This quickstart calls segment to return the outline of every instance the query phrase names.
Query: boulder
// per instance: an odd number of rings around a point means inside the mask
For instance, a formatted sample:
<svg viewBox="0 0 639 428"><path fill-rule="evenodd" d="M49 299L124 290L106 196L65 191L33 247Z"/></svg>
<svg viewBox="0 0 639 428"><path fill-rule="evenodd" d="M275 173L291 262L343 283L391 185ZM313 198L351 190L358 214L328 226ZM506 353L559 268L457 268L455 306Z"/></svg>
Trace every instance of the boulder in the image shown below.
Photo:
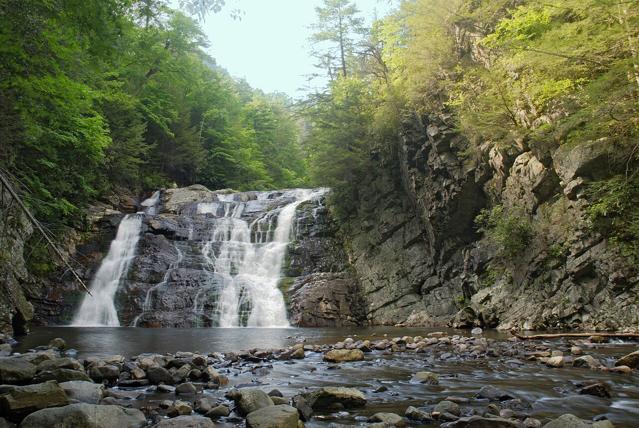
<svg viewBox="0 0 639 428"><path fill-rule="evenodd" d="M430 413L421 410L410 405L405 411L405 415L408 419L425 422L430 421L433 419Z"/></svg>
<svg viewBox="0 0 639 428"><path fill-rule="evenodd" d="M381 412L375 414L371 416L370 421L373 422L377 422L382 423L386 426L402 427L406 425L404 418L397 414L393 413L387 413Z"/></svg>
<svg viewBox="0 0 639 428"><path fill-rule="evenodd" d="M53 348L61 350L65 350L67 346L67 345L64 339L60 338L54 338L49 342L48 346L49 348Z"/></svg>
<svg viewBox="0 0 639 428"><path fill-rule="evenodd" d="M324 356L324 360L331 362L341 362L360 361L364 359L364 354L361 350L357 349L334 349L327 352Z"/></svg>
<svg viewBox="0 0 639 428"><path fill-rule="evenodd" d="M189 403L180 400L176 400L168 409L167 414L171 417L175 417L183 415L190 415L193 409Z"/></svg>
<svg viewBox="0 0 639 428"><path fill-rule="evenodd" d="M177 386L174 392L178 395L192 394L196 394L197 393L197 389L192 383L188 382L187 383L183 383Z"/></svg>
<svg viewBox="0 0 639 428"><path fill-rule="evenodd" d="M69 398L85 403L92 404L98 404L103 397L105 390L104 385L85 381L70 381L61 383L60 386Z"/></svg>
<svg viewBox="0 0 639 428"><path fill-rule="evenodd" d="M0 384L27 384L32 380L36 373L36 366L22 358L2 357L0 360Z"/></svg>
<svg viewBox="0 0 639 428"><path fill-rule="evenodd" d="M67 369L79 371L84 371L84 367L78 360L71 358L63 357L65 358L56 358L47 360L40 362L37 366L37 371L39 372L57 369Z"/></svg>
<svg viewBox="0 0 639 428"><path fill-rule="evenodd" d="M231 411L230 408L224 405L219 405L215 407L214 407L209 411L206 413L206 417L213 419L216 419L220 417L228 417Z"/></svg>
<svg viewBox="0 0 639 428"><path fill-rule="evenodd" d="M346 408L363 407L366 403L366 398L362 392L354 388L338 387L324 387L320 389L303 395L306 402L313 410L328 409L335 407L337 405Z"/></svg>
<svg viewBox="0 0 639 428"><path fill-rule="evenodd" d="M580 367L584 368L595 369L600 367L603 365L599 361L590 355L583 355L573 360L573 367Z"/></svg>
<svg viewBox="0 0 639 428"><path fill-rule="evenodd" d="M257 410L274 405L272 400L264 391L257 389L240 389L229 393L226 397L233 399L237 406L239 413L243 415L247 415Z"/></svg>
<svg viewBox="0 0 639 428"><path fill-rule="evenodd" d="M599 382L585 386L579 390L579 394L584 395L590 395L605 398L610 398L611 396L610 391L607 385Z"/></svg>
<svg viewBox="0 0 639 428"><path fill-rule="evenodd" d="M69 404L69 400L63 389L54 381L50 381L45 383L23 386L18 386L10 387L8 391L0 396L0 406L1 414L14 421L19 421L30 413L46 408L62 406Z"/></svg>
<svg viewBox="0 0 639 428"><path fill-rule="evenodd" d="M120 370L118 366L114 365L107 364L105 365L94 366L89 369L89 374L92 379L97 382L105 382L112 383L118 380L120 374Z"/></svg>
<svg viewBox="0 0 639 428"><path fill-rule="evenodd" d="M174 418L162 420L157 424L152 426L155 428L214 428L216 425L207 417L196 415L192 416L186 415L182 415Z"/></svg>
<svg viewBox="0 0 639 428"><path fill-rule="evenodd" d="M639 350L622 357L618 360L616 361L615 366L627 366L633 369L638 369L639 367Z"/></svg>
<svg viewBox="0 0 639 428"><path fill-rule="evenodd" d="M450 414L456 416L460 416L461 412L459 405L453 402L444 400L440 402L434 407L433 411L443 414Z"/></svg>
<svg viewBox="0 0 639 428"><path fill-rule="evenodd" d="M110 405L98 405L83 403L78 403L56 408L43 409L31 414L24 419L20 425L20 428L108 428L116 427L121 428L138 428L142 427L147 423L144 415L140 410L134 409L129 409L118 406Z"/></svg>
<svg viewBox="0 0 639 428"><path fill-rule="evenodd" d="M439 384L439 379L438 375L432 372L426 371L422 371L415 373L414 378L414 379L420 383L424 383L428 384L435 385Z"/></svg>
<svg viewBox="0 0 639 428"><path fill-rule="evenodd" d="M545 362L546 366L554 368L560 368L564 366L564 357L562 356L554 356L550 358L548 358Z"/></svg>
<svg viewBox="0 0 639 428"><path fill-rule="evenodd" d="M246 424L247 428L297 428L300 421L297 409L289 405L277 405L273 406L265 407L247 414Z"/></svg>
<svg viewBox="0 0 639 428"><path fill-rule="evenodd" d="M609 421L604 421L594 422L583 420L571 414L564 414L558 418L544 425L543 428L615 428Z"/></svg>
<svg viewBox="0 0 639 428"><path fill-rule="evenodd" d="M175 382L169 371L162 367L152 366L147 369L147 377L149 381L153 384L158 384L162 383L171 385Z"/></svg>
<svg viewBox="0 0 639 428"><path fill-rule="evenodd" d="M39 372L32 380L39 383L54 380L60 383L64 382L75 381L85 381L90 382L93 380L83 371L69 369L60 368L56 369Z"/></svg>
<svg viewBox="0 0 639 428"><path fill-rule="evenodd" d="M487 399L491 401L504 401L511 400L517 398L507 392L490 385L481 388L477 394L477 398L482 398Z"/></svg>

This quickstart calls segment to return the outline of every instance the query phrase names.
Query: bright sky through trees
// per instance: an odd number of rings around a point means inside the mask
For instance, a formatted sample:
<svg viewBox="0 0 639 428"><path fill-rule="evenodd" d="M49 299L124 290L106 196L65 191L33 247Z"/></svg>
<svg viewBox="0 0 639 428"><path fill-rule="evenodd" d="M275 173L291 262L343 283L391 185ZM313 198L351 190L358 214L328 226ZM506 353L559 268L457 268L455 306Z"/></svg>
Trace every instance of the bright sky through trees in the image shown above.
<svg viewBox="0 0 639 428"><path fill-rule="evenodd" d="M280 91L297 98L303 94L299 89L308 86L307 77L319 71L313 67L314 60L309 54L310 49L308 39L313 31L309 27L318 20L314 8L322 4L322 0L229 0L225 9L221 13L209 15L203 25L211 45L208 51L218 63L230 72L233 76L246 79L252 86L268 92ZM390 8L388 0L356 0L355 3L369 23L376 14L381 18ZM231 11L235 9L240 9L243 17L239 20L232 18ZM325 82L321 77L312 82L316 86L322 86Z"/></svg>

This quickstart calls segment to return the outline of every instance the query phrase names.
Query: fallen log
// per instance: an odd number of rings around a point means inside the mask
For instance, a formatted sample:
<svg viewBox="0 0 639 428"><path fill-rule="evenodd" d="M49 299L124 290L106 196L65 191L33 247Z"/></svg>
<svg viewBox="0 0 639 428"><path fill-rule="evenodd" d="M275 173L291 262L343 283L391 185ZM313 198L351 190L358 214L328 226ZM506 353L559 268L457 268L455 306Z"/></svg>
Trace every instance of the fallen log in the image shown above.
<svg viewBox="0 0 639 428"><path fill-rule="evenodd" d="M513 332L512 334L519 339L524 340L539 340L548 339L571 338L586 338L594 336L602 337L607 338L630 338L639 339L639 333L599 333L595 332L591 333L562 333L546 334L524 335L519 334Z"/></svg>

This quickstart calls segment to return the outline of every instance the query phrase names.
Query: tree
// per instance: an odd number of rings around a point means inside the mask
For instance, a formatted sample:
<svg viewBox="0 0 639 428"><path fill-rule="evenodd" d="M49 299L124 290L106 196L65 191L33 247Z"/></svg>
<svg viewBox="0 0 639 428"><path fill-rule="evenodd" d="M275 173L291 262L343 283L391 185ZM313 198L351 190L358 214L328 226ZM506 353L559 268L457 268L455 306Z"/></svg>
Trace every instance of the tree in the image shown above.
<svg viewBox="0 0 639 428"><path fill-rule="evenodd" d="M312 27L316 32L312 35L311 40L314 45L313 56L320 60L318 66L325 67L331 79L340 73L342 77L347 77L349 73L349 67L348 63L355 53L355 49L357 45L357 39L364 31L362 18L358 16L359 12L355 5L349 0L324 0L323 7L316 7L318 22ZM334 63L337 59L339 66L339 72L337 72Z"/></svg>

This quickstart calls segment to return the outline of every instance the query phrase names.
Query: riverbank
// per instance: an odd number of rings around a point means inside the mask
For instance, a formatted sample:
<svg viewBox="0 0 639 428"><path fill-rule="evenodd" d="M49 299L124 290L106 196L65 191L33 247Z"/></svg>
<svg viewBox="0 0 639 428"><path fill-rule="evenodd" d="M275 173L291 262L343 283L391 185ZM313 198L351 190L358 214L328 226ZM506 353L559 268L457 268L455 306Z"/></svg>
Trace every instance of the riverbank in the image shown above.
<svg viewBox="0 0 639 428"><path fill-rule="evenodd" d="M620 358L637 350L637 343L608 342L597 337L575 340L532 341L513 338L464 335L430 331L421 335L395 336L376 331L322 344L317 334L313 343L298 336L305 330L288 329L290 344L273 349L254 349L237 352L182 352L141 354L129 357L117 355L95 357L69 348L64 340L58 339L44 346L0 360L1 383L29 384L25 386L2 386L0 400L4 417L23 428L32 426L45 427L49 421L101 417L111 425L116 417L120 426L259 426L296 427L299 421L309 426L386 424L391 426L460 427L635 427L639 418L639 356L621 360L635 368L617 366ZM584 422L567 422L566 413L573 414ZM73 402L87 403L81 407Z"/></svg>

